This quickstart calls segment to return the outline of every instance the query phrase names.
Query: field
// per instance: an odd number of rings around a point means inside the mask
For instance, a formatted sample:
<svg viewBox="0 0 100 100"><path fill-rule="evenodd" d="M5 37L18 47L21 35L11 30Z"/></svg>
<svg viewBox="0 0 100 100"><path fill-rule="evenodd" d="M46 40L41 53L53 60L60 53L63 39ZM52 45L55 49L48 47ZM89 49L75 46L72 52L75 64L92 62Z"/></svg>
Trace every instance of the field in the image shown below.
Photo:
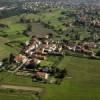
<svg viewBox="0 0 100 100"><path fill-rule="evenodd" d="M0 24L5 24L9 26L9 28L0 28L0 59L1 59L8 56L10 53L18 53L21 47L20 48L20 43L23 43L31 37L24 36L26 35L23 34L23 30L24 32L27 28L27 24L18 23L18 22L22 15L18 16L13 16L8 18L2 19L0 20ZM46 28L42 25L39 23L32 23L32 30L31 34L29 33L30 36L34 35L43 36L41 35L46 35L48 33L54 32L50 29ZM11 42L11 45L14 45L14 47L12 47L4 44L9 43L7 42ZM30 14L30 16L34 18L35 17ZM18 42L16 45L15 41L19 41ZM29 17L29 15L26 16Z"/></svg>
<svg viewBox="0 0 100 100"><path fill-rule="evenodd" d="M44 91L40 96L40 100L100 100L100 61L86 58L75 57L71 56L65 56L60 60L62 61L59 61L59 57L50 57L46 60L41 63L41 66L50 66L56 62L60 62L55 66L62 68L66 68L68 71L68 75L63 81L61 85L49 84L45 84L33 82L32 81L31 77L17 76L13 74L9 73L5 71L4 72L0 72L0 84L11 84L18 85L33 86L40 87L44 89ZM0 23L6 24L10 27L5 29L0 29L0 60L4 58L9 56L10 53L14 53L15 54L19 52L21 47L20 43L16 44L17 43L12 41L18 41L22 43L29 39L31 37L28 37L22 34L23 31L26 30L27 26L27 24L18 23L20 17L24 16L25 15L27 19L33 19L36 21L40 19L42 22L47 23L48 23L49 20L50 26L51 26L55 27L53 28L57 30L61 29L65 31L65 26L61 25L63 24L63 22L58 20L59 17L65 17L65 15L61 15L61 11L57 10L54 10L54 11L48 14L48 12L37 14L39 15L29 14L23 14L19 16L14 16L4 19L0 19ZM5 92L0 91L0 100L35 100L34 95L12 94ZM52 32L52 30L45 27L40 23L31 23L32 25L32 35L37 34L43 35L47 33ZM82 38L87 36L87 33L86 29L77 27L76 30L78 30L80 33ZM73 22L74 18L67 17L67 21L71 22L72 20ZM64 35L59 39L67 39L69 38L64 36L66 35ZM9 42L11 43L12 47L5 44L6 43L7 43ZM7 37L4 36L2 35L7 34ZM68 13L70 13L70 12L67 8ZM74 12L74 10L71 10L71 12ZM85 33L86 33L86 34L82 34ZM55 34L58 35L60 34Z"/></svg>
<svg viewBox="0 0 100 100"><path fill-rule="evenodd" d="M27 96L23 95L17 95L5 94L1 93L0 95L0 99L3 100L37 100L33 97L28 95Z"/></svg>
<svg viewBox="0 0 100 100"><path fill-rule="evenodd" d="M40 20L39 19L45 23L48 23L49 20L51 24L49 25L52 26L56 29L58 30L60 28L64 28L64 26L62 26L62 22L58 21L58 19L56 18L61 17L61 11L57 10L54 10L51 14L50 12L48 16L48 12L37 14L38 15L32 14L24 14L17 16L18 15L14 16L8 18L0 19L0 24L4 24L8 25L9 28L0 28L0 46L1 44L0 49L0 59L5 57L9 55L12 51L13 54L13 52L17 53L19 50L20 46L16 46L12 48L12 47L6 45L4 44L12 41L18 41L23 42L29 38L30 37L28 37L24 35L23 36L23 31L27 29L27 25L29 24L25 23L27 24L23 23L19 23L20 17L21 19L24 15L25 19L32 19L36 21ZM46 34L48 33L52 33L54 32L50 29L46 28L42 25L39 23L34 23L30 24L32 25L32 30L31 34L29 32L29 35L33 35L37 35L37 34L41 36Z"/></svg>
<svg viewBox="0 0 100 100"><path fill-rule="evenodd" d="M29 77L21 77L14 75L8 74L10 73L4 72L0 73L0 77L1 83L9 84L22 85L32 86L36 86L44 88L45 92L42 94L41 99L42 100L62 100L63 97L63 100L69 99L68 100L99 100L100 98L100 85L99 87L100 81L100 73L99 75L100 66L99 68L100 62L97 60L95 60L80 58L68 56L65 56L61 62L59 66L60 67L65 67L67 68L69 73L69 77L66 77L61 85L56 85L46 84L36 83L32 82L31 78ZM29 100L31 100L30 98Z"/></svg>

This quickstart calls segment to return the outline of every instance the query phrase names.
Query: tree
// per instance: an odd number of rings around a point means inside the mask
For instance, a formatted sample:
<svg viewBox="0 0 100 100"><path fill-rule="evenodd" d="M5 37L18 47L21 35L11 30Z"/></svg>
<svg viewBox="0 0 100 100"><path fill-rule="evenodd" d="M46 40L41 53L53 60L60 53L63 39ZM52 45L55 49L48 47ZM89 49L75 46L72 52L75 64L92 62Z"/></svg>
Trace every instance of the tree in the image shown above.
<svg viewBox="0 0 100 100"><path fill-rule="evenodd" d="M9 62L11 65L14 61L15 56L11 53L9 57Z"/></svg>
<svg viewBox="0 0 100 100"><path fill-rule="evenodd" d="M64 70L63 68L61 72L65 75L69 74L68 73L66 69L64 67Z"/></svg>
<svg viewBox="0 0 100 100"><path fill-rule="evenodd" d="M75 34L75 40L80 40L80 34L76 33L78 34Z"/></svg>
<svg viewBox="0 0 100 100"><path fill-rule="evenodd" d="M100 56L100 52L99 50L96 54L96 56Z"/></svg>
<svg viewBox="0 0 100 100"><path fill-rule="evenodd" d="M27 31L32 31L32 25L30 24L28 24Z"/></svg>
<svg viewBox="0 0 100 100"><path fill-rule="evenodd" d="M23 23L25 22L24 18L20 18L20 22Z"/></svg>
<svg viewBox="0 0 100 100"><path fill-rule="evenodd" d="M48 34L50 39L51 38L53 37L53 34L51 33Z"/></svg>

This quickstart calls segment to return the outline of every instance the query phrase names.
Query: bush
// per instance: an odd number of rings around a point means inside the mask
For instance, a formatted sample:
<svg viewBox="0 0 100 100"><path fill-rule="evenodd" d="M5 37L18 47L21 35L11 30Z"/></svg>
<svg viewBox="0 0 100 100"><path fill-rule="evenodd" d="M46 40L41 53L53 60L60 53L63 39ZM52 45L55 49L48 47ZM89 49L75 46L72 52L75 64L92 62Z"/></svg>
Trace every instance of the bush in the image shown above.
<svg viewBox="0 0 100 100"><path fill-rule="evenodd" d="M0 36L3 37L8 37L8 34L3 34L1 35Z"/></svg>
<svg viewBox="0 0 100 100"><path fill-rule="evenodd" d="M16 91L12 89L9 90L10 93L14 93Z"/></svg>
<svg viewBox="0 0 100 100"><path fill-rule="evenodd" d="M100 52L99 50L96 54L96 56L100 56Z"/></svg>

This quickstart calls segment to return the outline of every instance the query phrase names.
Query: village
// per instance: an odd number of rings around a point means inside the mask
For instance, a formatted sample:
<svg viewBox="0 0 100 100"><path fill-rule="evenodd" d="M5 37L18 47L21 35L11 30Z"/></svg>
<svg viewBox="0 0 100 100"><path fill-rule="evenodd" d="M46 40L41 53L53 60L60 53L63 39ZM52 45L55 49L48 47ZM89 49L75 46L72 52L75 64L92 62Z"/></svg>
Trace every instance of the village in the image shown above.
<svg viewBox="0 0 100 100"><path fill-rule="evenodd" d="M62 60L65 55L70 55L74 53L75 54L71 56L74 56L80 54L81 54L81 56L88 58L96 59L98 58L93 50L97 48L100 47L93 42L88 42L78 43L67 41L54 41L49 35L45 35L47 36L41 37L41 38L36 36L32 36L29 40L24 43L21 50L19 54L15 55L16 54L10 54L9 59L8 72L13 73L14 73L19 76L19 75L24 76L28 76L32 77L32 80L37 82L54 83L60 84L64 77L70 77L69 73L68 75L68 70L65 68L60 69L62 68L57 67L57 63L56 65L45 66L41 66L41 62L46 60L49 56L53 56L54 58L56 57L60 57ZM3 64L4 63L0 64L3 65ZM54 61L53 63L55 63Z"/></svg>
<svg viewBox="0 0 100 100"><path fill-rule="evenodd" d="M64 56L70 56L82 58L93 59L100 60L99 55L100 55L98 51L95 51L100 49L100 45L98 41L99 41L100 37L99 33L100 23L98 15L99 15L98 11L99 7L96 5L90 5L89 9L86 5L85 5L84 9L82 5L77 7L77 11L73 11L66 14L66 10L65 12L61 7L61 13L58 9L57 11L60 15L59 16L56 20L61 24L61 27L62 27L63 24L64 30L63 28L57 28L59 27L58 25L56 29L53 22L51 25L52 20L45 21L41 18L45 15L43 15L36 20L36 17L34 20L34 16L28 19L24 15L20 17L18 22L16 23L22 24L26 24L27 28L24 30L22 34L28 37L27 41L23 43L21 43L20 51L16 54L17 53L11 53L9 56L7 61L8 61L7 65L5 65L5 58L1 63L0 61L0 66L7 66L7 71L11 73L15 73L16 75L25 76L31 76L33 81L37 81L49 83L55 83L60 84L65 77L71 77L71 75L69 75L69 71L66 68L66 64L64 68L59 68L59 62L63 61ZM45 6L43 6L41 2L35 2L35 4L32 2L25 2L25 5L22 6L24 10L33 9L36 5L36 10L39 7L43 7L42 9L42 10L46 8L43 8L46 7L49 9L48 5L53 7L53 4L49 5L50 2L45 3ZM43 30L43 28L47 28L51 30L50 33L44 32L46 33L42 33L40 30L41 33L33 33L33 24L37 25L41 25ZM79 32L82 30L78 29L76 32L77 27L81 27L85 29L86 28L87 28L86 33L81 33L86 35L87 31L91 31L88 34L89 37L82 37L82 40ZM53 61L49 60L52 64L48 64L48 59L52 56L54 60L57 56L57 61ZM10 28L9 26L4 24L0 24L1 29L2 28ZM8 43L4 43L8 46L10 46L9 41ZM68 19L73 21L68 23L67 19L68 21L67 17ZM70 15L73 18L75 18L74 20L70 19ZM52 15L53 11L53 10L50 11L48 10ZM76 7L75 4L74 6L70 6L72 7ZM95 12L97 16L96 18L95 16ZM57 4L60 8L61 6L58 5L58 2ZM36 34L34 35L29 35L31 34ZM65 37L66 38L61 38L61 37ZM68 30L66 30L67 28L68 26ZM0 67L1 69L4 67ZM34 4L34 5L33 7L32 4ZM56 12L55 9L54 12ZM57 37L58 39L55 38Z"/></svg>

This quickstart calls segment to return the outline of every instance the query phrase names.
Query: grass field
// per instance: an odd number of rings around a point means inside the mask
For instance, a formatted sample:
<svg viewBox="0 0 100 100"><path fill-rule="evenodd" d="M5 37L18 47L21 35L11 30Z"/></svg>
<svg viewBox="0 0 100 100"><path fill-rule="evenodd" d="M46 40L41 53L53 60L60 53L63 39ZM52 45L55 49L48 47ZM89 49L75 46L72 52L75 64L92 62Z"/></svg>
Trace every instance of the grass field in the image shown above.
<svg viewBox="0 0 100 100"><path fill-rule="evenodd" d="M100 61L88 59L74 57L68 56L69 57L64 57L64 58L60 64L59 67L63 67L67 68L68 71L70 76L72 77L71 79L65 78L65 79L62 84L63 85L57 86L49 86L45 87L47 88L46 95L45 93L42 100L53 100L51 99L58 100L63 100L61 99L66 100L99 100L100 98L100 84L99 86L100 82L100 75L99 71L100 69L99 64L100 66Z"/></svg>
<svg viewBox="0 0 100 100"><path fill-rule="evenodd" d="M16 46L14 47L12 47L5 45L5 43L13 41L17 41L24 42L30 38L31 37L27 37L21 33L25 30L26 30L27 26L27 24L18 23L20 18L22 15L18 16L13 16L8 18L0 19L0 23L5 24L9 26L9 28L4 28L0 29L0 59L1 59L8 56L10 53L15 53L19 52L19 49L22 48L18 46L13 43L11 44L14 45ZM36 34L43 36L41 35L45 35L45 34L53 32L53 31L47 28L46 28L42 25L38 23L32 23L32 31L30 35L30 36L34 35L38 35ZM29 15L25 16L29 18L31 17L34 18L34 16L36 17L35 15L31 14ZM3 36L6 35L8 36Z"/></svg>
<svg viewBox="0 0 100 100"><path fill-rule="evenodd" d="M6 94L0 93L0 100L38 100L33 97L29 95L25 96L27 95L16 95Z"/></svg>
<svg viewBox="0 0 100 100"><path fill-rule="evenodd" d="M0 79L5 79L1 81L1 83L16 84L21 85L25 84L23 85L35 86L42 87L46 90L45 91L41 97L41 100L67 100L65 99L72 100L99 100L100 98L100 80L100 76L99 71L100 69L99 64L100 66L100 61L98 60L94 60L82 58L80 58L69 56L65 56L59 65L59 67L62 67L67 68L69 75L69 76L73 78L70 78L66 77L62 83L61 85L56 85L36 83L32 82L31 78L29 77L21 77L13 75L10 74L5 72L1 73L0 74Z"/></svg>
<svg viewBox="0 0 100 100"><path fill-rule="evenodd" d="M26 25L22 24L18 24L17 21L18 23L19 17L17 16L12 16L12 17L1 19L0 18L0 23L5 24L9 26L9 28L6 28L0 29L0 37L1 35L0 40L0 59L7 57L11 52L13 53L17 53L18 51L18 47L15 47L15 48L5 45L5 43L16 40L21 41L22 41L22 42L26 40L27 37L26 37L20 33L22 33L22 31L26 29ZM6 37L4 36L6 33L7 36ZM20 34L18 34L19 32Z"/></svg>

